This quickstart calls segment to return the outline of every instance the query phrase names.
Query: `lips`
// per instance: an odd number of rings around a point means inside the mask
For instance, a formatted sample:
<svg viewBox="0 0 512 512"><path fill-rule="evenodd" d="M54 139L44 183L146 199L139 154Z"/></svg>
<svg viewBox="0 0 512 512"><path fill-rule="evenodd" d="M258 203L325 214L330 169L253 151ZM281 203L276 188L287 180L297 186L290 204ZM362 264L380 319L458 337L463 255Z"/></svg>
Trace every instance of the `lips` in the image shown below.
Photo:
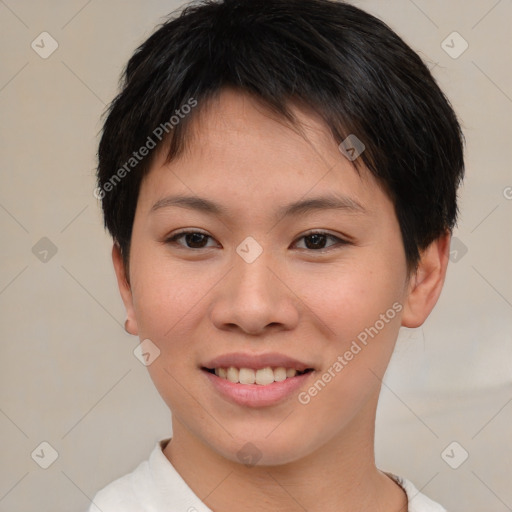
<svg viewBox="0 0 512 512"><path fill-rule="evenodd" d="M271 353L255 355L240 353L233 353L220 356L206 362L201 368L208 380L216 391L225 398L240 405L251 407L260 407L273 405L280 402L289 397L295 391L299 389L314 371L314 366L305 362L281 354Z"/></svg>
<svg viewBox="0 0 512 512"><path fill-rule="evenodd" d="M277 368L294 369L298 372L303 372L309 369L314 369L314 365L277 353L254 354L238 353L232 353L219 356L206 362L202 367L207 370L214 370L217 368L227 368L232 367L240 369L245 368L256 370L267 368Z"/></svg>

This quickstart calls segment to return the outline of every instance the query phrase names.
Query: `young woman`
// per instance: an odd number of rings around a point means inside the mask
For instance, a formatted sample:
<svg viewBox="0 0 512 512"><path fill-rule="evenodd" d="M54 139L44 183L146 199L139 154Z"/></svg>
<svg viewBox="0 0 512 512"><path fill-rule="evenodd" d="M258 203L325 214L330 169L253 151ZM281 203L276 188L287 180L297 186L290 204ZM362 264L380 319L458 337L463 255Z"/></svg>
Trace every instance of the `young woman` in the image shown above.
<svg viewBox="0 0 512 512"><path fill-rule="evenodd" d="M141 355L157 388L172 413L172 436L159 442L146 462L97 493L89 510L106 512L159 511L323 511L438 512L446 510L419 492L409 480L376 468L374 454L374 425L380 387L401 326L420 327L434 307L443 286L448 259L450 237L457 215L456 192L464 171L462 134L453 110L420 58L384 23L350 4L325 0L226 0L199 2L169 19L137 50L127 65L122 91L110 106L100 145L97 195L102 201L105 224L114 238L113 260L127 315L126 330L141 339Z"/></svg>

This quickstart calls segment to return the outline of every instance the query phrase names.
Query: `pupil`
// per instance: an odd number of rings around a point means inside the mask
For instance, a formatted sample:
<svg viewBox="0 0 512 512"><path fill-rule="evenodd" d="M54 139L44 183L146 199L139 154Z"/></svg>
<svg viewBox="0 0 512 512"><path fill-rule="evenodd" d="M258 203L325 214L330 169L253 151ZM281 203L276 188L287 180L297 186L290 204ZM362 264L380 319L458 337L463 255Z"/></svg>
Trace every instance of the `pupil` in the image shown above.
<svg viewBox="0 0 512 512"><path fill-rule="evenodd" d="M324 245L325 239L325 235L317 234L313 234L306 237L306 246L311 249L312 248L322 248ZM308 243L308 240L311 240L313 242L312 244ZM319 244L322 247L318 247ZM310 246L312 245L313 247Z"/></svg>
<svg viewBox="0 0 512 512"><path fill-rule="evenodd" d="M201 241L204 241L205 235L204 235L200 233L193 233L191 234L187 234L186 236L187 244L190 246L194 246L194 244L198 244L201 248L202 246Z"/></svg>

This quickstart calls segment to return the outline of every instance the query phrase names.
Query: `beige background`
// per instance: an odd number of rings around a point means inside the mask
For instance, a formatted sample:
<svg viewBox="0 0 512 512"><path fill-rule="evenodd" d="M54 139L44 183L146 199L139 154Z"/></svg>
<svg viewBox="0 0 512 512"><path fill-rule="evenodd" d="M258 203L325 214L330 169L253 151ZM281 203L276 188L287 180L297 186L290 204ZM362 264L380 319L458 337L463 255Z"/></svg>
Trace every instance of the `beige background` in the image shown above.
<svg viewBox="0 0 512 512"><path fill-rule="evenodd" d="M0 0L0 230L0 309L2 341L0 363L0 511L84 511L96 491L146 458L157 440L170 434L170 415L150 381L145 368L132 354L138 340L123 332L124 314L110 262L110 241L102 229L98 203L93 196L95 157L102 111L115 94L119 73L133 50L180 1L146 0L123 1L117 0ZM421 329L403 331L386 378L378 414L376 446L379 467L411 478L418 488L454 512L499 512L512 510L512 271L512 196L511 149L512 84L511 45L512 2L508 0L389 1L363 0L354 3L386 20L426 60L459 113L467 139L467 177L461 193L461 219L455 235L468 250L450 264L448 279L437 308ZM45 471L30 456L43 440L58 452L58 459ZM48 31L60 47L44 60L30 46L42 31ZM469 43L469 48L455 60L440 45L455 30ZM58 252L42 263L31 249L43 236L51 240ZM470 457L457 469L450 468L441 455L453 440L459 443L447 460L458 462L465 449ZM49 461L50 448L37 449L34 459Z"/></svg>

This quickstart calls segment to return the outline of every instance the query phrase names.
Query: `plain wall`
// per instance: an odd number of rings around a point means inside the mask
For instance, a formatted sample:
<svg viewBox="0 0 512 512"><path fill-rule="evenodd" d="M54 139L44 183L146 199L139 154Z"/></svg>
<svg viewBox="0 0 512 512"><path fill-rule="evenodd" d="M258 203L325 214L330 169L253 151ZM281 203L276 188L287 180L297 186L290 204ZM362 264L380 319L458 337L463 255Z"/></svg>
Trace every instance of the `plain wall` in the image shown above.
<svg viewBox="0 0 512 512"><path fill-rule="evenodd" d="M145 459L157 440L170 435L170 414L150 380L145 367L132 354L139 341L123 332L124 311L119 297L110 258L111 241L103 231L98 200L93 196L95 160L102 113L117 91L118 77L131 53L180 2L157 0L70 0L0 0L0 326L2 338L0 364L0 511L18 512L50 510L57 512L85 510L95 492ZM361 0L353 3L381 17L423 56L460 116L467 142L467 176L459 197L461 214L446 284L438 304L423 327L402 332L384 382L377 420L376 450L378 467L410 478L420 490L454 512L500 512L512 509L512 271L512 201L511 142L512 92L511 39L512 3L508 1ZM30 455L45 440L58 452L58 459L45 471ZM456 30L470 45L456 60L447 54L440 43ZM58 49L45 60L30 45L45 30L58 42ZM457 470L447 464L441 454L454 440L470 455ZM461 457L461 448L455 447L454 457Z"/></svg>

